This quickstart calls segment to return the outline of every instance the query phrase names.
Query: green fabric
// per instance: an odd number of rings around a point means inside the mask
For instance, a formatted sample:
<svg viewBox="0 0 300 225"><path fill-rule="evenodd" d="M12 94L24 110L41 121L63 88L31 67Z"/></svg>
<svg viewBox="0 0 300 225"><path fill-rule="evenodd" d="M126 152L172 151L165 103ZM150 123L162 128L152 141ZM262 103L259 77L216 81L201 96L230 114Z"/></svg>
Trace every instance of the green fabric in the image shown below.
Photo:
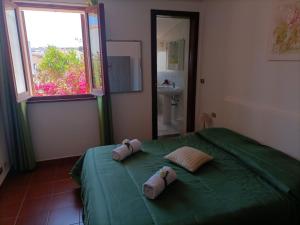
<svg viewBox="0 0 300 225"><path fill-rule="evenodd" d="M201 135L195 133L180 137L156 141L144 142L141 151L120 163L111 159L111 151L117 145L104 146L90 149L77 165L82 165L78 169L77 178L81 180L84 209L84 221L86 225L142 225L154 224L165 225L188 225L199 224L203 225L232 224L252 225L257 224L299 224L300 220L299 213L300 208L299 203L294 197L287 192L283 192L271 184L257 170L253 170L236 156L216 145L213 141L209 141ZM213 156L214 160L205 165L195 173L190 173L182 168L171 163L162 157L181 146L190 146L201 150ZM149 200L142 195L142 186L145 181L164 165L170 166L176 171L178 180L171 184L156 200Z"/></svg>
<svg viewBox="0 0 300 225"><path fill-rule="evenodd" d="M69 174L70 174L73 179L80 185L81 185L81 172L83 167L84 157L85 159L85 154L83 154L75 164L71 170Z"/></svg>
<svg viewBox="0 0 300 225"><path fill-rule="evenodd" d="M100 145L106 145L114 143L113 138L112 116L111 111L111 104L110 97L107 93L106 95L97 97L98 110L99 120L99 125L100 141Z"/></svg>
<svg viewBox="0 0 300 225"><path fill-rule="evenodd" d="M253 140L225 128L214 128L210 129L206 129L198 133L202 136L202 137L213 143L237 157L252 169L258 172L263 177L282 191L288 192L300 200L300 162L270 147L261 144Z"/></svg>
<svg viewBox="0 0 300 225"><path fill-rule="evenodd" d="M30 131L28 119L27 115L26 102L21 103L17 103L14 92L14 86L12 82L11 75L12 77L11 71L9 67L10 64L8 60L8 52L6 38L6 33L4 27L3 2L2 0L0 3L0 107L2 118L0 118L0 122L4 124L6 144L11 164L13 168L17 171L24 171L33 169L35 166L35 158L30 135Z"/></svg>

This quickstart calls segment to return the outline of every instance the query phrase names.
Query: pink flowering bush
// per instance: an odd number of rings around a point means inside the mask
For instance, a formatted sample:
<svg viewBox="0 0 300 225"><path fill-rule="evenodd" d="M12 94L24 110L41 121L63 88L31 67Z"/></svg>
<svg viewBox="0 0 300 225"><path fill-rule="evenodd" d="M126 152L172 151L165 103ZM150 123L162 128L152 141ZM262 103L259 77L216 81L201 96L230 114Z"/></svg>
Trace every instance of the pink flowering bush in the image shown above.
<svg viewBox="0 0 300 225"><path fill-rule="evenodd" d="M76 58L76 53L73 51L67 52L63 52L55 47L48 47L42 60L39 65L38 70L38 74L33 77L34 84L33 91L35 96L46 96L69 95L74 95L87 94L89 89L84 67L84 62L83 57L79 58L80 59Z"/></svg>
<svg viewBox="0 0 300 225"><path fill-rule="evenodd" d="M85 72L79 71L77 72L66 72L65 76L54 81L44 82L40 82L36 81L34 87L34 95L37 96L45 96L66 95L87 94L88 92L88 87L86 79Z"/></svg>

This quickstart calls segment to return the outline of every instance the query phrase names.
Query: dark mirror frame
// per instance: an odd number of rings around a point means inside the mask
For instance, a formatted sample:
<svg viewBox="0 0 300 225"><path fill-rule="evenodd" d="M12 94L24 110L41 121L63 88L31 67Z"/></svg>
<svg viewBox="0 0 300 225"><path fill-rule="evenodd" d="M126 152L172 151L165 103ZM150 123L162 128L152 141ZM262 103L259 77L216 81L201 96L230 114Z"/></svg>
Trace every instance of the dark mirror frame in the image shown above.
<svg viewBox="0 0 300 225"><path fill-rule="evenodd" d="M189 45L188 78L188 86L187 109L186 128L186 132L193 132L195 128L195 115L196 93L197 69L198 45L199 21L199 12L180 11L158 10L153 9L151 12L151 58L152 80L152 138L157 140L158 136L157 113L157 20L157 16L163 16L179 18L186 18L190 20L190 34Z"/></svg>

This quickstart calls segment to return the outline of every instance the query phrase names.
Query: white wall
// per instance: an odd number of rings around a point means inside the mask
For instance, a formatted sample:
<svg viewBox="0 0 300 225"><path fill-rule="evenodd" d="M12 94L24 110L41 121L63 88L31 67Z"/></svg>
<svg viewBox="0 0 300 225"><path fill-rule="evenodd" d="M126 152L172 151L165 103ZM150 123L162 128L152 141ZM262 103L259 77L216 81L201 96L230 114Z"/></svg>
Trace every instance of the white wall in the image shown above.
<svg viewBox="0 0 300 225"><path fill-rule="evenodd" d="M204 112L217 112L217 117L215 121L215 126L224 126L240 132L285 152L290 155L300 159L300 61L268 61L267 52L270 28L272 0L206 0L205 5L206 9L204 31L203 53L201 71L206 80L206 84L199 89L200 109Z"/></svg>
<svg viewBox="0 0 300 225"><path fill-rule="evenodd" d="M139 1L131 0L109 0L104 2L106 15L107 35L107 39L114 40L142 40L142 46L143 86L143 91L138 93L118 94L112 95L112 105L113 123L115 140L119 142L126 137L129 138L137 137L143 140L152 138L152 108L151 85L151 63L150 22L150 9L162 9L194 11L200 11L201 7L201 3L190 1L151 1L143 0ZM95 146L99 145L98 132L98 122L96 105L96 101L80 101L76 102L44 103L31 104L29 107L29 114L35 151L38 160L43 160L78 155L91 146Z"/></svg>
<svg viewBox="0 0 300 225"><path fill-rule="evenodd" d="M97 109L96 101L92 100L90 101L77 101L48 103L35 103L29 105L29 119L32 133L33 143L36 155L37 161L80 155L86 150L91 147L99 146L99 133Z"/></svg>
<svg viewBox="0 0 300 225"><path fill-rule="evenodd" d="M8 160L8 156L4 138L4 131L3 127L1 111L0 112L0 164L3 168L3 171L1 175L0 176L0 185L1 185L8 172L9 168ZM5 168L5 163L7 163L6 167Z"/></svg>

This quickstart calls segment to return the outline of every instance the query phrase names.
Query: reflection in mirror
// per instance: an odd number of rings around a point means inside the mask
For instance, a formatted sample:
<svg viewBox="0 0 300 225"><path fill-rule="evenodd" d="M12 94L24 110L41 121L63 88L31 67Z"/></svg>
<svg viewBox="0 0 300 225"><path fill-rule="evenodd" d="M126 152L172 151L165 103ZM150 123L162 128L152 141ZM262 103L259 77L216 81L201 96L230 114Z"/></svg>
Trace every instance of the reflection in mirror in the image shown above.
<svg viewBox="0 0 300 225"><path fill-rule="evenodd" d="M187 123L188 97L188 80L189 58L189 50L190 30L190 18L159 16L156 18L157 28L157 36L156 38L157 44L157 118L158 136L163 136L181 134L186 132Z"/></svg>
<svg viewBox="0 0 300 225"><path fill-rule="evenodd" d="M108 41L107 44L108 66L108 72L110 88L110 93L116 93L137 92L142 91L142 79L141 56L141 41Z"/></svg>

